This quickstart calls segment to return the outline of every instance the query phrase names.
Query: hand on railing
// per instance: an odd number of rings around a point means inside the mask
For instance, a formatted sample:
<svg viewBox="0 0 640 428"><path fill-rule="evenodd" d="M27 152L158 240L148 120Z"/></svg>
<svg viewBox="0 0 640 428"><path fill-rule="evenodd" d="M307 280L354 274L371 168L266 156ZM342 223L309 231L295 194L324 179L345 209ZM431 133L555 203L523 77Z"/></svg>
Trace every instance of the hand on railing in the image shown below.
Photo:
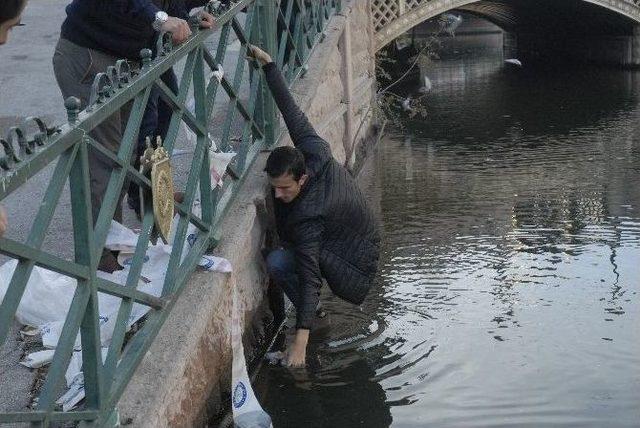
<svg viewBox="0 0 640 428"><path fill-rule="evenodd" d="M189 21L174 17L169 17L167 21L160 27L160 32L170 32L172 35L172 41L174 45L180 44L187 40L191 36L192 32L189 23L190 22L201 29L212 29L215 23L215 19L213 15L203 10L190 18Z"/></svg>
<svg viewBox="0 0 640 428"><path fill-rule="evenodd" d="M162 32L170 32L172 35L173 44L177 45L182 43L188 39L192 33L187 21L179 18L173 17L169 17L166 22L164 22L160 28Z"/></svg>
<svg viewBox="0 0 640 428"><path fill-rule="evenodd" d="M255 60L262 66L263 66L273 61L270 55L261 49L256 46L252 45L248 45L247 59L251 60Z"/></svg>

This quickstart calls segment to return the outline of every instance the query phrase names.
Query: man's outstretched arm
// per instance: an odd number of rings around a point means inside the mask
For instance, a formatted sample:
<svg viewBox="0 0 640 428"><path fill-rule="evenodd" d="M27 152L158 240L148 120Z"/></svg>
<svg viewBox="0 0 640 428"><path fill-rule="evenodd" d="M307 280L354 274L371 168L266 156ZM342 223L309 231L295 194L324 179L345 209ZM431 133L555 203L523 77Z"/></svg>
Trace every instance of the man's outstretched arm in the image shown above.
<svg viewBox="0 0 640 428"><path fill-rule="evenodd" d="M331 156L331 152L328 143L319 137L307 117L301 110L294 100L280 71L267 53L255 46L249 46L250 55L258 61L265 72L266 80L275 101L282 115L294 145L302 151L308 161L314 158L321 164L323 160ZM314 163L312 160L310 167L313 168Z"/></svg>

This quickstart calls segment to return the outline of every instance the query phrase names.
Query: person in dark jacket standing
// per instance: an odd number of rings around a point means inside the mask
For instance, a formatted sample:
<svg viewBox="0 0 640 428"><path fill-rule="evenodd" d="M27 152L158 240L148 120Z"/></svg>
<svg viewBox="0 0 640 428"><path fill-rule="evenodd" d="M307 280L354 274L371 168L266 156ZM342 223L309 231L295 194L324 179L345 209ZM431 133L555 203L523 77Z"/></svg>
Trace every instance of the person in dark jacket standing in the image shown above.
<svg viewBox="0 0 640 428"><path fill-rule="evenodd" d="M140 50L151 47L157 31L171 31L174 44L182 44L192 33L186 20L187 12L184 0L74 0L66 7L67 17L61 27L61 37L54 52L53 63L55 76L64 98L72 96L79 98L82 110L87 106L95 76L115 64L118 59L128 59L135 64L140 62ZM97 219L112 169L110 161L95 150L89 150L89 163L92 212L94 223ZM117 152L127 123L130 103L91 131L90 136L110 151ZM98 268L110 272L119 268L115 257L105 249ZM202 28L212 28L213 16L203 12L200 16ZM121 221L121 207L119 202L115 215L116 220Z"/></svg>
<svg viewBox="0 0 640 428"><path fill-rule="evenodd" d="M173 111L172 107L160 97L161 89L153 88L150 94L140 127L134 162L134 168L139 169L139 160L146 148L147 137L155 146L158 136L163 142L167 135ZM173 0L156 0L155 4L176 14L181 18L187 19L189 11L197 7L204 6L209 0L182 0L177 2ZM134 210L139 218L141 217L141 210L139 192L139 186L134 182L130 182L127 194L127 202L129 207ZM179 88L178 81L172 67L160 77L164 84L177 96ZM152 43L155 48L156 39Z"/></svg>
<svg viewBox="0 0 640 428"><path fill-rule="evenodd" d="M285 122L295 147L286 146L274 149L268 158L265 169L272 184L277 230L284 247L273 251L267 256L267 267L271 277L284 291L296 308L296 335L287 352L287 365L302 366L305 362L309 332L319 306L319 292L324 278L334 294L354 304L361 304L371 287L376 273L379 254L379 234L374 216L350 173L332 157L329 144L318 136L305 115L295 103L280 72L268 54L254 46L250 46L251 55L262 65L268 85Z"/></svg>

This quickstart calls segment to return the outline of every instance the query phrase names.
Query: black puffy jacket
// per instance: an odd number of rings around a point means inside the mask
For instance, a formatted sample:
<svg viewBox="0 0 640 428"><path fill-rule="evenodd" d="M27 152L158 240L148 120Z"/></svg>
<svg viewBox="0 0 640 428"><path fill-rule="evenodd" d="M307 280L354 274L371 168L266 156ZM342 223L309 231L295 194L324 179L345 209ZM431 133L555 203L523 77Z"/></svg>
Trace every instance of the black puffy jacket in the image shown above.
<svg viewBox="0 0 640 428"><path fill-rule="evenodd" d="M376 273L379 254L379 235L373 214L368 207L364 197L350 173L333 158L329 144L318 136L305 115L295 103L280 72L273 62L263 67L269 87L283 117L294 145L303 153L309 178L298 196L289 204L274 200L277 227L282 243L295 253L300 286L301 303L297 309L297 328L310 328L318 301L323 276L334 294L354 304L361 304L372 285Z"/></svg>

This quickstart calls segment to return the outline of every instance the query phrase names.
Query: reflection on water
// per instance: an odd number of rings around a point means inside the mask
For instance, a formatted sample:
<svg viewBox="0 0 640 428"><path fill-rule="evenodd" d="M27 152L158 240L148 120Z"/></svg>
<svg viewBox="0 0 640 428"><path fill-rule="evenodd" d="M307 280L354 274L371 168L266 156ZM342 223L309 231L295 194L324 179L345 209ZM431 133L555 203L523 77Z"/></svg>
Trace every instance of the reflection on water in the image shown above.
<svg viewBox="0 0 640 428"><path fill-rule="evenodd" d="M384 244L378 285L360 309L327 295L325 300L333 328L311 351L311 366L303 373L264 367L259 377L259 392L277 427L415 427L558 426L623 427L640 426L640 208L640 74L628 71L596 70L522 70L521 74L504 71L500 57L447 58L428 71L434 89L428 98L428 119L408 122L408 133L388 135L377 151L375 184L383 226Z"/></svg>

